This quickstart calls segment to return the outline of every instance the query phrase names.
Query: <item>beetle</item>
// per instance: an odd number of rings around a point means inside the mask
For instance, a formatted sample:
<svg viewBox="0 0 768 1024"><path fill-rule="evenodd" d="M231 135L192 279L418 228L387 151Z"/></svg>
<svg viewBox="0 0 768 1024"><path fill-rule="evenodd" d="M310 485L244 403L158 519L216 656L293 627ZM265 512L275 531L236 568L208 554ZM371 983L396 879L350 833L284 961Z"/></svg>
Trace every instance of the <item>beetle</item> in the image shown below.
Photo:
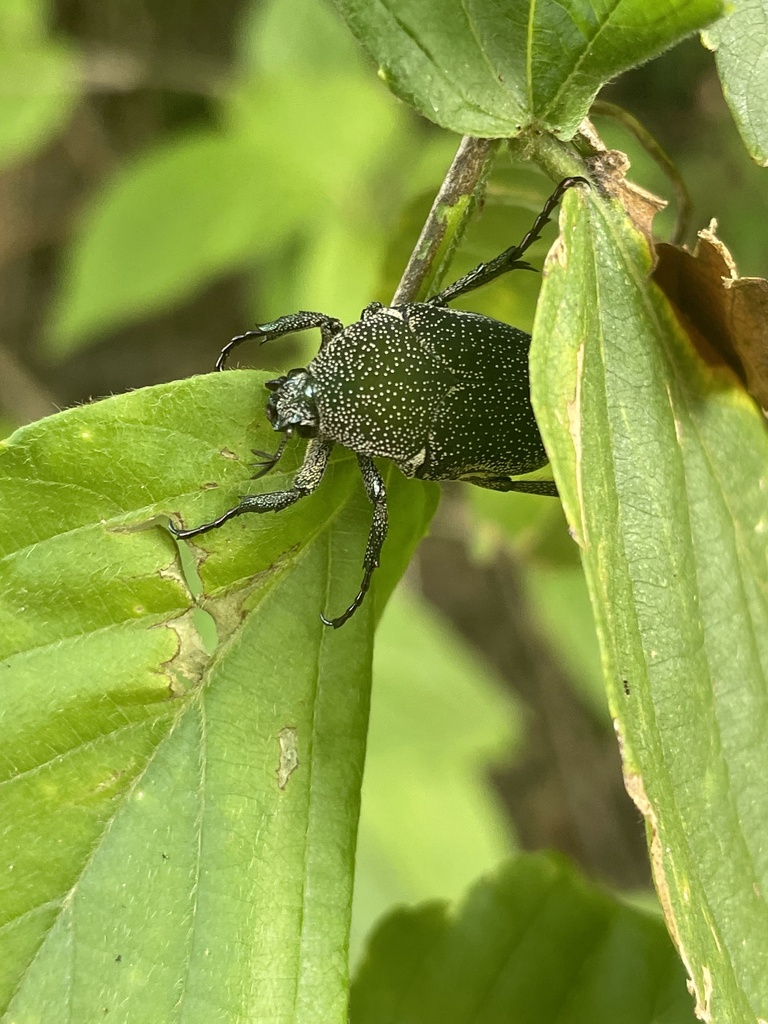
<svg viewBox="0 0 768 1024"><path fill-rule="evenodd" d="M447 307L449 302L514 269L533 269L520 258L537 238L566 190L577 184L590 185L584 177L570 177L561 181L520 243L477 267L426 301L387 307L376 301L363 308L360 320L346 327L338 320L323 313L304 311L286 315L233 338L223 348L215 366L221 372L231 351L249 338L264 342L308 328L320 328L321 348L306 367L297 368L265 384L270 393L265 413L274 430L284 435L275 453L253 452L262 458L260 476L274 468L293 433L309 440L302 464L290 489L241 497L239 503L211 522L187 530L169 522L170 531L178 538L190 538L216 528L244 513L280 512L315 490L322 478L335 443L355 452L373 515L363 562L363 578L357 596L339 617L320 616L324 624L337 629L350 619L365 598L387 534L388 518L385 485L372 458L389 457L405 476L437 481L457 479L490 489L558 496L554 482L510 479L544 466L547 457L530 404L528 373L529 334L489 317Z"/></svg>

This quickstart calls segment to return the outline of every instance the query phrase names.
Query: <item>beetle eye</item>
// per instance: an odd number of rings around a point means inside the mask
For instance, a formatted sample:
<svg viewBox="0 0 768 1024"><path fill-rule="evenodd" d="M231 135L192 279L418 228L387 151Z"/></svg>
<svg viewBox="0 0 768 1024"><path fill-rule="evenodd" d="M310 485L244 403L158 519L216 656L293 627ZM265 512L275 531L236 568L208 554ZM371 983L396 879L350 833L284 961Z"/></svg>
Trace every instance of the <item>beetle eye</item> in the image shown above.
<svg viewBox="0 0 768 1024"><path fill-rule="evenodd" d="M265 382L265 387L271 392L277 391L281 387L287 378L283 376L279 378Z"/></svg>

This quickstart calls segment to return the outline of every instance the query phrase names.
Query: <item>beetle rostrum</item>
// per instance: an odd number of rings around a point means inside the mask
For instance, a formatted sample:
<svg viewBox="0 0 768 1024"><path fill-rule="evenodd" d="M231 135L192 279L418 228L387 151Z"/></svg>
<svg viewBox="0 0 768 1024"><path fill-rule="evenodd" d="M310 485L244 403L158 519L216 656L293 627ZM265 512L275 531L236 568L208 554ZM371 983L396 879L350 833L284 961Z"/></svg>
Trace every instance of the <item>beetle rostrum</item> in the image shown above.
<svg viewBox="0 0 768 1024"><path fill-rule="evenodd" d="M377 301L365 307L358 322L346 327L338 320L318 312L294 312L233 338L220 353L215 369L223 370L230 351L245 340L255 339L262 343L307 328L320 328L321 348L309 364L265 384L270 393L265 414L282 441L275 453L256 452L262 459L260 476L274 467L293 433L309 439L304 459L290 489L246 496L214 521L186 530L169 523L170 530L179 538L190 538L218 527L244 513L279 512L315 491L322 478L335 443L355 452L373 515L363 562L363 577L358 594L343 614L330 619L321 614L322 623L338 629L362 604L379 561L388 526L386 490L373 459L380 456L391 459L405 476L429 480L457 479L491 489L557 496L554 482L510 479L544 466L547 458L530 403L528 372L529 334L492 318L447 307L447 303L514 269L532 269L520 257L538 237L564 192L573 185L590 183L575 176L561 181L521 242L473 270L426 301L387 307Z"/></svg>

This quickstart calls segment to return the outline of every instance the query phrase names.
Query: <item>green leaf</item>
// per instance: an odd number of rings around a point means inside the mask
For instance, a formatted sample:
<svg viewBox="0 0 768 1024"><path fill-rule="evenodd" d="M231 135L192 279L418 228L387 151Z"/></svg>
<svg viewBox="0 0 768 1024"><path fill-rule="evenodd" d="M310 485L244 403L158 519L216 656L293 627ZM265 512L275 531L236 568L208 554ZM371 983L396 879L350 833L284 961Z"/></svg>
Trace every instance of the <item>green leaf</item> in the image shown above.
<svg viewBox="0 0 768 1024"><path fill-rule="evenodd" d="M79 92L74 57L67 49L50 45L32 50L8 52L0 48L0 167L25 157L49 141L51 137L65 127L79 98Z"/></svg>
<svg viewBox="0 0 768 1024"><path fill-rule="evenodd" d="M265 146L248 137L204 133L159 146L120 172L104 189L81 225L63 285L50 345L60 355L80 345L89 334L128 319L136 319L181 298L208 279L280 244L311 210L313 198L265 152Z"/></svg>
<svg viewBox="0 0 768 1024"><path fill-rule="evenodd" d="M764 838L768 813L766 723L768 716L768 570L765 537L768 526L768 436L763 416L727 368L703 364L659 290L649 281L650 259L646 244L616 204L582 192L564 197L564 241L550 259L534 330L532 380L534 404L572 532L580 545L595 614L611 710L621 742L627 788L648 822L652 867L669 926L690 975L700 1015L730 1021L768 1018L768 975L764 969L768 939L768 866Z"/></svg>
<svg viewBox="0 0 768 1024"><path fill-rule="evenodd" d="M46 19L48 7L47 0L4 0L0 13L0 44L4 45L13 44L28 44L38 42L45 34Z"/></svg>
<svg viewBox="0 0 768 1024"><path fill-rule="evenodd" d="M292 187L313 198L316 215L321 218L351 206L354 210L368 187L364 177L382 163L390 165L400 126L397 105L380 83L360 74L347 73L343 68L336 73L322 77L295 74L283 77L272 76L244 81L227 99L227 115L231 131L259 141L270 138L271 148L267 169L272 165L295 182ZM271 199L275 201L281 198L282 177L277 177ZM265 181L262 188L272 183Z"/></svg>
<svg viewBox="0 0 768 1024"><path fill-rule="evenodd" d="M64 128L81 93L80 78L74 51L69 46L48 39L45 25L47 5L39 0L3 0L0 10L0 166L23 158L44 144L56 133Z"/></svg>
<svg viewBox="0 0 768 1024"><path fill-rule="evenodd" d="M351 1024L463 1024L467 1021L482 1021L486 1024L525 1024L556 1021L566 1024L693 1024L692 1002L686 990L684 972L660 920L623 904L584 882L560 857L520 856L496 875L478 883L457 910L439 903L393 913L377 930L352 987Z"/></svg>
<svg viewBox="0 0 768 1024"><path fill-rule="evenodd" d="M427 5L420 0L391 0L387 4L356 0L335 0L354 34L381 68L381 73L394 92L429 119L456 132L486 137L513 137L532 124L566 138L573 136L601 85L621 72L652 57L718 16L722 10L721 0L668 0L663 4L637 0L548 0L537 3L517 1L502 4L489 0L435 0Z"/></svg>
<svg viewBox="0 0 768 1024"><path fill-rule="evenodd" d="M401 592L390 604L377 633L374 660L374 684L358 845L353 923L353 945L366 934L375 920L394 904L438 897L457 898L474 878L498 865L510 853L511 837L506 816L488 781L489 768L512 755L518 734L515 706L484 664L461 641L450 626L421 603Z"/></svg>
<svg viewBox="0 0 768 1024"><path fill-rule="evenodd" d="M318 222L345 216L345 207L359 203L366 190L361 184L383 158L390 158L398 123L395 105L384 89L363 79L342 76L320 81L304 77L270 82L245 82L227 98L226 130L184 137L154 149L118 173L97 198L76 239L58 303L50 346L59 355L82 345L95 331L140 318L181 299L210 279L232 268L250 265L258 257L274 251L291 236L311 233Z"/></svg>
<svg viewBox="0 0 768 1024"><path fill-rule="evenodd" d="M317 612L342 609L356 591L371 512L352 459L335 459L317 493L281 515L243 518L200 540L199 604L191 596L176 544L164 527L168 514L196 523L230 506L242 491L284 486L301 453L294 448L285 465L257 485L250 480L250 448L273 444L263 413L263 375L242 370L156 387L68 411L19 431L0 446L0 666L4 706L0 742L0 864L0 1019L7 1022L100 1020L118 1006L124 1020L211 1021L273 1018L325 1022L346 1021L347 949L355 842L369 693L373 600L341 631L324 629ZM428 491L401 478L389 487L399 565L424 527ZM212 655L197 630L202 618L219 641Z"/></svg>
<svg viewBox="0 0 768 1024"><path fill-rule="evenodd" d="M342 68L346 74L362 65L361 56L340 17L330 6L317 0L266 0L266 2L252 5L248 8L237 41L243 63L267 74L307 76L310 72L320 80L328 75L330 54L337 72Z"/></svg>
<svg viewBox="0 0 768 1024"><path fill-rule="evenodd" d="M768 166L768 0L738 0L727 15L703 34L704 43L715 52L718 71L725 96L745 144L753 159L764 166Z"/></svg>

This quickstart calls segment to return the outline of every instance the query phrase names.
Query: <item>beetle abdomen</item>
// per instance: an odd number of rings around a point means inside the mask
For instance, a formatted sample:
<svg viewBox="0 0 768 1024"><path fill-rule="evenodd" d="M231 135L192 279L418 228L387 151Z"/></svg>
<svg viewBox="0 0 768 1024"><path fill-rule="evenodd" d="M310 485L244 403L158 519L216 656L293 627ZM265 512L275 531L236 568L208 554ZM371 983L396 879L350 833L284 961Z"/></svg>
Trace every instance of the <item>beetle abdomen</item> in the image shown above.
<svg viewBox="0 0 768 1024"><path fill-rule="evenodd" d="M511 395L507 389L488 387L482 381L465 381L446 395L435 415L428 437L424 462L416 471L416 476L426 479L439 480L481 475L497 476L522 474L541 468L548 460L526 395Z"/></svg>
<svg viewBox="0 0 768 1024"><path fill-rule="evenodd" d="M421 341L423 356L453 378L453 386L442 390L440 400L434 407L428 432L425 458L415 475L427 479L453 479L468 475L515 475L532 471L544 465L547 460L529 398L528 358L530 339L528 334L507 324L479 314L424 304L415 304L405 309L409 324Z"/></svg>

